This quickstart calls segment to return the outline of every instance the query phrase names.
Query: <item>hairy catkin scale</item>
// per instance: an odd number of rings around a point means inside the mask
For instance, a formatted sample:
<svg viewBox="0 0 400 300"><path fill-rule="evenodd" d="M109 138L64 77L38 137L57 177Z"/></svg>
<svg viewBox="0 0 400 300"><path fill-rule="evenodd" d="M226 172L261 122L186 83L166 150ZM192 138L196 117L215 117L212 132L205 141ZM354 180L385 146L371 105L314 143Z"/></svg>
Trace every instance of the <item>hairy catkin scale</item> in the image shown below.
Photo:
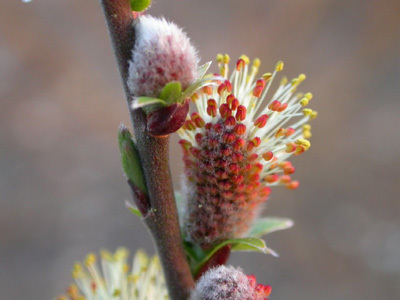
<svg viewBox="0 0 400 300"><path fill-rule="evenodd" d="M197 79L198 60L197 52L184 32L175 24L162 19L155 18L151 16L140 16L135 26L136 34L136 40L134 48L132 52L132 61L129 62L129 69L128 86L133 96L139 96L158 97L162 89L168 82L175 81L179 81L184 89Z"/></svg>
<svg viewBox="0 0 400 300"><path fill-rule="evenodd" d="M236 122L232 121L229 126L222 120L215 124L209 123L205 125L205 134L197 138L198 148L183 144L187 194L185 196L190 204L186 215L185 228L187 235L192 241L206 247L216 242L243 235L248 229L256 214L255 208L267 198L270 189L260 185L259 174L263 170L263 166L253 160L257 155L251 150L246 150L250 142L245 142L247 133L235 130Z"/></svg>
<svg viewBox="0 0 400 300"><path fill-rule="evenodd" d="M266 300L271 291L270 286L266 286L256 283L254 276L249 276L243 273L240 269L236 269L231 266L221 266L208 270L198 281L195 289L192 293L190 300Z"/></svg>

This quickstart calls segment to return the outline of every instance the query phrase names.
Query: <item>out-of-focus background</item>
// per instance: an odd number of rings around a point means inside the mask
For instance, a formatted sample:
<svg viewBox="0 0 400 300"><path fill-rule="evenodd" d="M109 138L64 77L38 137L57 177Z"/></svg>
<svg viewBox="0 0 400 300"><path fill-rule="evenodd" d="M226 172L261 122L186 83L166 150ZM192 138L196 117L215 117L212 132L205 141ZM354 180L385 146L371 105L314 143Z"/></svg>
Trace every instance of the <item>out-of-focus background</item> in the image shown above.
<svg viewBox="0 0 400 300"><path fill-rule="evenodd" d="M296 192L275 188L264 215L291 217L297 225L289 230L267 236L267 244L280 253L280 258L256 254L234 254L230 262L256 275L259 281L273 286L272 298L290 300L347 300L400 299L400 76L400 2L396 0L325 1L207 0L197 1L155 0L150 12L158 17L162 15L184 27L199 50L203 63L213 59L218 52L228 52L233 59L244 53L262 58L262 71L270 71L278 59L285 62L285 74L291 77L303 72L309 76L300 89L314 93L311 107L319 111L319 116L313 123L312 150L294 160L301 186ZM141 221L124 208L124 201L130 196L120 165L116 134L119 122L129 123L125 101L101 10L97 1L68 0L34 0L30 3L14 0L1 0L0 8L0 300L51 299L62 292L71 280L70 270L74 262L83 258L86 253L105 247L111 250L123 244L133 251L142 247L153 254L152 241ZM180 149L175 135L172 140L171 166L177 189L182 169Z"/></svg>

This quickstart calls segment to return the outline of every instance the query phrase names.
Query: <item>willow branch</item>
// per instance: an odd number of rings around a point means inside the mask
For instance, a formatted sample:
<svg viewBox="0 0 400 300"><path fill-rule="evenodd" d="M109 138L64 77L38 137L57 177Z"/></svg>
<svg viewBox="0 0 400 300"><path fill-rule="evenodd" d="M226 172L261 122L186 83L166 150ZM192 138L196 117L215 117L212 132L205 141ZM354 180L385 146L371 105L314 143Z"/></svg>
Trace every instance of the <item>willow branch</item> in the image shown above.
<svg viewBox="0 0 400 300"><path fill-rule="evenodd" d="M168 151L169 137L156 138L148 134L146 128L146 119L142 110L138 109L133 111L129 108L137 146L147 185L149 200L150 213L146 216L145 220L154 238L157 249L164 271L171 299L178 300L188 300L190 290L194 287L194 283L182 244L178 218L168 161ZM127 85L128 69L128 62L131 58L131 52L134 45L135 38L133 26L133 18L130 6L129 0L100 0L107 23L113 49L119 69L128 105L130 108L131 96Z"/></svg>

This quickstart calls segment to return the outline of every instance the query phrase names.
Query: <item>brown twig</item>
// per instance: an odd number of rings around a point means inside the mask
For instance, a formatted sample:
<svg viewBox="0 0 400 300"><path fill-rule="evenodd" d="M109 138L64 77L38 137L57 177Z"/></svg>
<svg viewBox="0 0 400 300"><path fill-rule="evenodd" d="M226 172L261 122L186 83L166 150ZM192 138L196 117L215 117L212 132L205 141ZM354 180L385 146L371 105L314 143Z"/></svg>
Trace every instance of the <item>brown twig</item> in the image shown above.
<svg viewBox="0 0 400 300"><path fill-rule="evenodd" d="M194 287L194 283L182 244L177 212L169 167L168 160L168 149L169 137L153 137L147 133L145 116L142 110L138 109L133 111L129 109L135 135L136 142L147 185L150 211L145 220L154 238L159 256L163 267L171 299L176 300L185 300L189 298L190 290ZM129 108L131 101L131 96L127 85L128 67L128 62L131 58L131 52L135 39L133 25L133 17L128 0L100 0L107 23L112 45L119 69Z"/></svg>

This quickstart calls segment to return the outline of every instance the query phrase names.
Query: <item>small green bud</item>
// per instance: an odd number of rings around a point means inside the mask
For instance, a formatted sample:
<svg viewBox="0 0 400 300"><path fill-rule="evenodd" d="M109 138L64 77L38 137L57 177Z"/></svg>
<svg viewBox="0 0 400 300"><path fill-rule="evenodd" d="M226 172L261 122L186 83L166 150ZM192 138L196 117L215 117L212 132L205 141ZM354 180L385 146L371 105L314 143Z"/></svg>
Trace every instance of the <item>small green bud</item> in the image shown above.
<svg viewBox="0 0 400 300"><path fill-rule="evenodd" d="M134 11L143 11L147 9L151 4L151 0L130 0L131 9Z"/></svg>
<svg viewBox="0 0 400 300"><path fill-rule="evenodd" d="M139 155L133 140L131 134L128 129L125 125L121 124L119 128L118 136L119 146L121 157L121 161L123 169L125 173L128 178L138 189L147 194L147 189L140 161Z"/></svg>

